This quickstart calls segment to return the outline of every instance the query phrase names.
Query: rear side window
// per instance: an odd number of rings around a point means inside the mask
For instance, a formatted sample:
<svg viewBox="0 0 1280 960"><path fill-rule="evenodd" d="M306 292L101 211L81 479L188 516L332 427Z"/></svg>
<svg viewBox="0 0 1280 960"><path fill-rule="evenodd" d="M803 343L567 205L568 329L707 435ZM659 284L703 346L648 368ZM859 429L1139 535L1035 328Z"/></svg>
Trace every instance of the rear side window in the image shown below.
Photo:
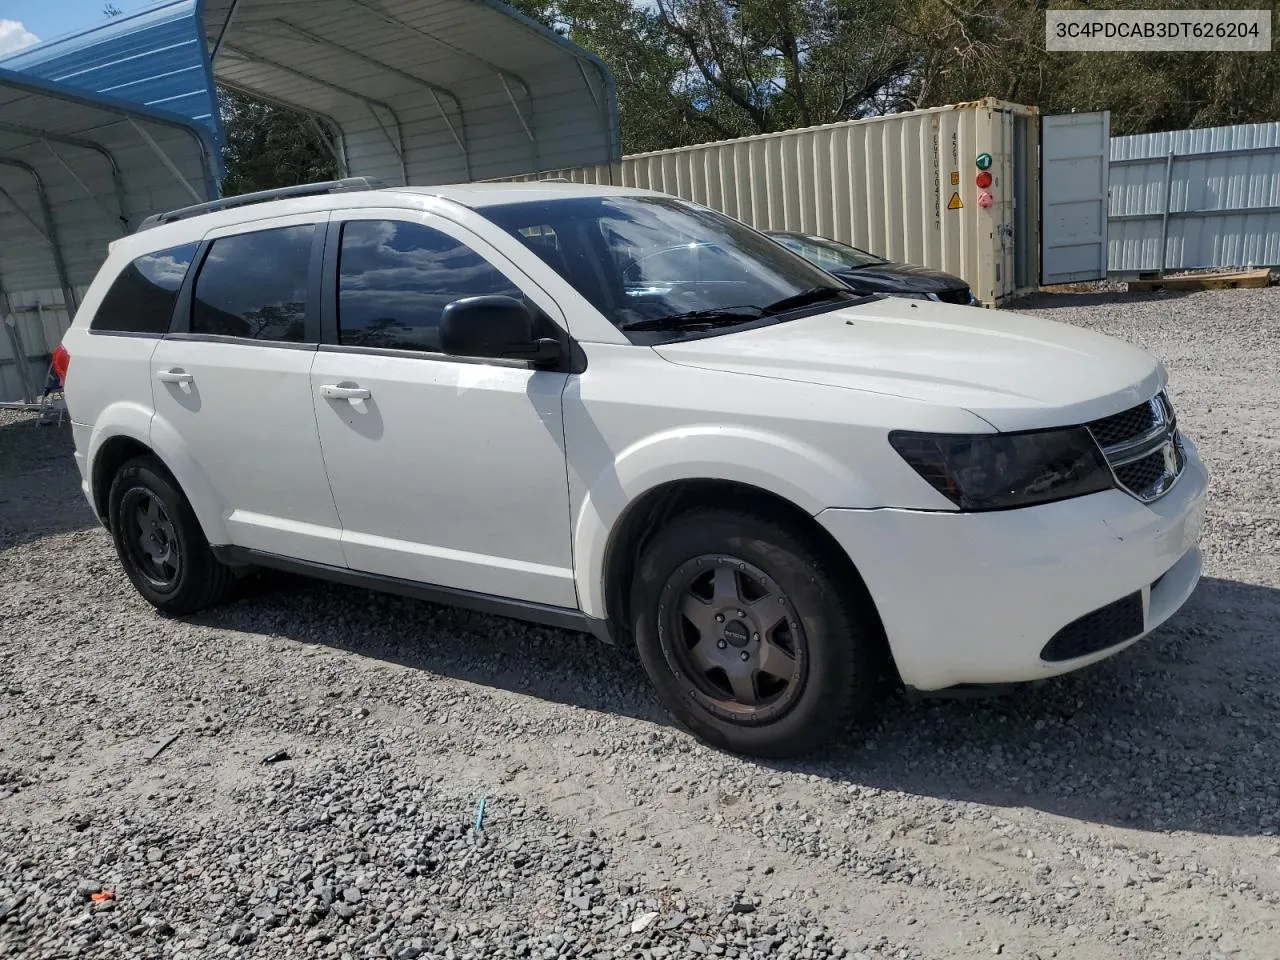
<svg viewBox="0 0 1280 960"><path fill-rule="evenodd" d="M161 335L168 332L183 280L199 245L193 243L151 253L135 259L121 272L104 297L90 324L91 331L143 333Z"/></svg>
<svg viewBox="0 0 1280 960"><path fill-rule="evenodd" d="M483 295L504 295L520 299L521 291L503 274L467 246L441 232L419 224L393 221L350 221L343 226L339 273L339 343L347 345L434 352L441 350L438 329L443 307L460 298Z"/></svg>
<svg viewBox="0 0 1280 960"><path fill-rule="evenodd" d="M314 226L310 224L228 236L213 241L195 282L190 332L270 341L301 342L305 339L308 281Z"/></svg>

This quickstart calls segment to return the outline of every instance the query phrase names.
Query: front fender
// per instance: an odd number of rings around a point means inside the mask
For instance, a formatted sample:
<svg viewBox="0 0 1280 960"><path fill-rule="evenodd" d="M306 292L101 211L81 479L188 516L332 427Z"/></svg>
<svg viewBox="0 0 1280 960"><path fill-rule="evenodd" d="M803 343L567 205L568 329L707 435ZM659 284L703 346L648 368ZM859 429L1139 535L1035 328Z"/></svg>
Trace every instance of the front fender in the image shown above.
<svg viewBox="0 0 1280 960"><path fill-rule="evenodd" d="M790 438L749 427L707 426L676 428L645 437L626 448L592 476L582 478L585 487L574 523L574 557L576 585L581 609L590 616L602 619L606 616L604 592L605 563L611 534L628 507L654 488L680 480L724 480L748 485L772 493L815 515L834 504L853 502L872 495L862 480L846 466L822 451Z"/></svg>

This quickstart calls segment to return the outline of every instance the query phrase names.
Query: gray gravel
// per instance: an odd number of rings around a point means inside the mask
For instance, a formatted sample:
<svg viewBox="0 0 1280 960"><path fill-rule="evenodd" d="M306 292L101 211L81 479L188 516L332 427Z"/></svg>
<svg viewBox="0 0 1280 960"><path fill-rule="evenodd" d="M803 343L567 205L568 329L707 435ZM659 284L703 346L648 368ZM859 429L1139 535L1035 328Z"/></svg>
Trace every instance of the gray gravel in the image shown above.
<svg viewBox="0 0 1280 960"><path fill-rule="evenodd" d="M1273 960L1280 955L1280 503L1280 289L1147 297L1095 294L1035 298L1021 308L1132 339L1168 362L1177 412L1214 470L1205 580L1183 615L1130 651L1091 670L992 700L888 701L879 722L850 732L846 743L819 760L768 766L711 751L665 721L630 656L578 635L280 576L250 582L236 602L185 622L159 617L133 593L79 495L66 431L0 412L0 955L31 957L607 957L1104 958L1221 957Z"/></svg>

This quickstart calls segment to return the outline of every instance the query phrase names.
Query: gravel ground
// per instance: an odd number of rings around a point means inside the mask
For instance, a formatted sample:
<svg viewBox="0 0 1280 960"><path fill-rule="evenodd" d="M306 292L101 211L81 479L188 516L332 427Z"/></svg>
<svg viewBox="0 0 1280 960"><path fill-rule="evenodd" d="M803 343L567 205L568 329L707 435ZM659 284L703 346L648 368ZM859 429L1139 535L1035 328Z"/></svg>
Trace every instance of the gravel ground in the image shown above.
<svg viewBox="0 0 1280 960"><path fill-rule="evenodd" d="M1205 580L1181 616L1130 651L1086 672L988 700L887 701L881 718L822 759L768 766L708 750L663 718L631 658L580 635L279 576L252 581L236 602L184 622L158 617L130 588L79 494L66 431L0 412L0 956L38 957L632 957L1077 958L1277 958L1280 953L1280 674L1274 645L1280 629L1280 414L1280 289L1144 297L1108 294L1036 297L1021 308L1132 339L1168 363L1176 408L1214 470Z"/></svg>

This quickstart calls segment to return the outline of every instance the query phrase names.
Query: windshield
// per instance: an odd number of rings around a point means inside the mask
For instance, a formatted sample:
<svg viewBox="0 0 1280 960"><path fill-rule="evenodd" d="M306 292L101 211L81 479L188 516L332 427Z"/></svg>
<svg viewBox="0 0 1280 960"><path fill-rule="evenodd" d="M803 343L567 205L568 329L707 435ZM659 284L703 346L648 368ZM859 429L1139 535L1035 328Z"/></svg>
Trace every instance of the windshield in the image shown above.
<svg viewBox="0 0 1280 960"><path fill-rule="evenodd" d="M622 330L676 330L741 324L825 300L834 302L857 297L838 281L763 236L724 215L673 198L641 196L577 197L485 207L483 215L522 241Z"/></svg>
<svg viewBox="0 0 1280 960"><path fill-rule="evenodd" d="M882 264L888 262L883 258L851 246L827 239L793 234L771 234L774 240L825 270L857 268Z"/></svg>

